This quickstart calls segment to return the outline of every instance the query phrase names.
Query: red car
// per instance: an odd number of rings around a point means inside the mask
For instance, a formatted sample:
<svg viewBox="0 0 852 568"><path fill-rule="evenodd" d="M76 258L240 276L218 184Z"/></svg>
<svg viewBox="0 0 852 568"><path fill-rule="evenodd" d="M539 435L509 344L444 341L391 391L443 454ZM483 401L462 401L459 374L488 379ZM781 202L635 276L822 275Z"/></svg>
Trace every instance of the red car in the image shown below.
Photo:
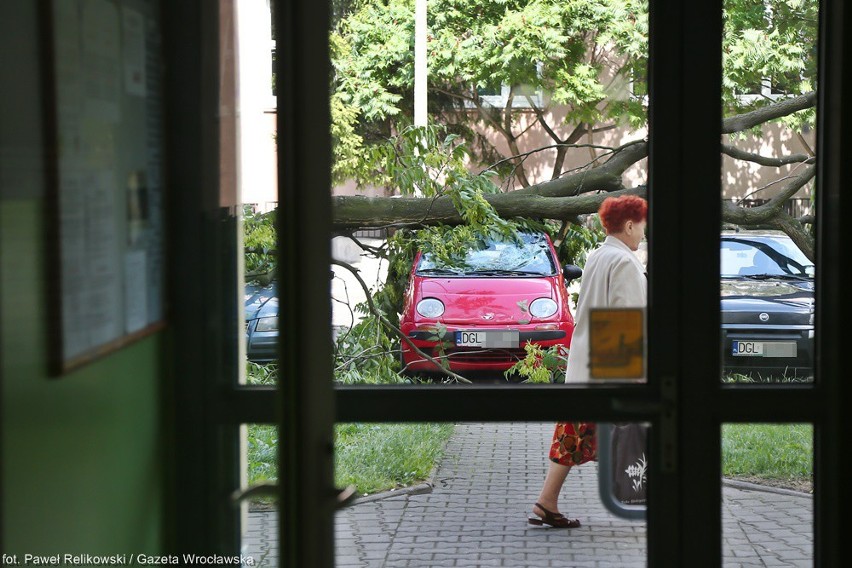
<svg viewBox="0 0 852 568"><path fill-rule="evenodd" d="M547 234L522 232L519 240L491 240L475 250L469 250L463 260L450 264L442 263L428 254L418 253L414 261L406 292L400 330L422 351L433 358L445 360L452 371L461 374L470 371L504 371L525 356L524 346L529 340L546 348L554 345L569 346L574 327L574 321L569 305L568 283L583 272L572 264L561 269L553 244ZM406 342L401 341L401 359L406 373L438 372L442 369L420 355Z"/></svg>

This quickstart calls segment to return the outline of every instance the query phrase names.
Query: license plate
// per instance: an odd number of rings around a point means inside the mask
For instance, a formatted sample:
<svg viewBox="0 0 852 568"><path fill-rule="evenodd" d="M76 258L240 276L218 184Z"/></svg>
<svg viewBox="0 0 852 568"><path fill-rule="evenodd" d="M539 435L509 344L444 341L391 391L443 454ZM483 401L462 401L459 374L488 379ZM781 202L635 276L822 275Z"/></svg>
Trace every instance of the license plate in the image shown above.
<svg viewBox="0 0 852 568"><path fill-rule="evenodd" d="M500 348L519 348L519 330L488 330L486 331L455 331L456 346L473 347Z"/></svg>
<svg viewBox="0 0 852 568"><path fill-rule="evenodd" d="M770 358L777 357L797 357L797 346L795 342L765 342L743 341L732 341L732 356L739 356L764 357Z"/></svg>

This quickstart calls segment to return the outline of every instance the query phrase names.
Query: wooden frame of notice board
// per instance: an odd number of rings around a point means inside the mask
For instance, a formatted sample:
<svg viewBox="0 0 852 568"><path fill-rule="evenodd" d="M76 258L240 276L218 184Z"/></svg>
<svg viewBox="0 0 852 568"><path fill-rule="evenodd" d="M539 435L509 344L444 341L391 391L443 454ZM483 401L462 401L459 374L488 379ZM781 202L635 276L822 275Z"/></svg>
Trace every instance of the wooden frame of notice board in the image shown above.
<svg viewBox="0 0 852 568"><path fill-rule="evenodd" d="M155 0L41 0L45 117L45 137L48 180L46 217L51 375L58 376L104 356L165 327L165 224L163 190L163 102L159 2Z"/></svg>

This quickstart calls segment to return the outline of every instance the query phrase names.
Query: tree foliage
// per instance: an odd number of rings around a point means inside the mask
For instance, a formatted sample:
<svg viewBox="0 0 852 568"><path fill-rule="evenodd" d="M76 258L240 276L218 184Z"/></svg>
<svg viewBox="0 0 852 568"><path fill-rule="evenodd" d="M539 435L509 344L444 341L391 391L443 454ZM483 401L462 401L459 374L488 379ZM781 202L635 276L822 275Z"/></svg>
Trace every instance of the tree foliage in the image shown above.
<svg viewBox="0 0 852 568"><path fill-rule="evenodd" d="M275 211L264 213L256 213L249 207L245 207L243 213L243 238L245 250L244 260L245 264L244 268L247 281L259 281L264 284L268 284L275 276L275 251L276 243L275 220Z"/></svg>
<svg viewBox="0 0 852 568"><path fill-rule="evenodd" d="M627 122L636 128L644 124L646 113L640 97L629 98L629 84L647 49L647 11L645 3L633 0L511 1L433 0L429 5L429 84L432 116L440 123L452 124L479 148L479 157L507 156L471 130L478 125L495 129L512 151L523 133L513 110L514 100L522 98L534 107L554 144L575 144L594 124ZM339 23L331 37L335 77L332 96L348 111L348 125L358 124L351 136L335 138L337 180L360 177L370 172L346 166L353 162L348 152L385 138L408 123L413 97L413 1L391 0L366 4ZM544 124L544 114L556 105L567 112L563 122L572 128L561 135L556 124ZM504 86L511 88L505 108L493 107L481 94ZM527 174L516 161L516 177L521 185L528 185ZM533 100L532 93L547 92L546 101Z"/></svg>
<svg viewBox="0 0 852 568"><path fill-rule="evenodd" d="M634 0L430 0L428 23L430 129L411 129L414 67L414 0L364 1L352 4L331 32L333 65L332 96L335 181L352 180L408 196L393 205L383 198L335 197L335 226L342 230L366 226L492 225L513 216L570 222L597 209L596 193L620 191L644 192L644 186L625 186L624 171L647 156L647 145L640 133L634 141L607 148L593 141L614 128L641 129L647 121L646 76L648 33L647 2ZM785 229L811 255L814 248L807 225L785 213L783 203L813 179L813 152L764 157L737 145L748 136L759 137L768 123L779 123L800 140L815 122L816 59L818 2L814 0L726 0L723 45L723 98L726 140L721 150L733 159L794 172L773 186L773 196L761 211L728 204L723 209L724 221ZM549 174L532 176L529 157L547 156ZM586 156L585 167L569 168L569 154ZM529 148L532 133L547 143ZM509 94L498 100L486 94L501 91Z"/></svg>

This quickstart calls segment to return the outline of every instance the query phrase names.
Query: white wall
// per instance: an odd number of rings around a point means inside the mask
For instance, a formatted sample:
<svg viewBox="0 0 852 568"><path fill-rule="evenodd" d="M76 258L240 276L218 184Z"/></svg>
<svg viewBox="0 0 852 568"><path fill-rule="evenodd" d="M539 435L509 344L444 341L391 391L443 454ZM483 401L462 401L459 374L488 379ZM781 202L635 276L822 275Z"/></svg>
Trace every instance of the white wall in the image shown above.
<svg viewBox="0 0 852 568"><path fill-rule="evenodd" d="M238 147L239 157L239 185L242 203L256 203L267 210L277 198L276 147L275 139L276 119L274 112L276 101L272 93L272 49L274 45L271 36L271 14L268 0L237 0L237 44L238 58L240 131Z"/></svg>

